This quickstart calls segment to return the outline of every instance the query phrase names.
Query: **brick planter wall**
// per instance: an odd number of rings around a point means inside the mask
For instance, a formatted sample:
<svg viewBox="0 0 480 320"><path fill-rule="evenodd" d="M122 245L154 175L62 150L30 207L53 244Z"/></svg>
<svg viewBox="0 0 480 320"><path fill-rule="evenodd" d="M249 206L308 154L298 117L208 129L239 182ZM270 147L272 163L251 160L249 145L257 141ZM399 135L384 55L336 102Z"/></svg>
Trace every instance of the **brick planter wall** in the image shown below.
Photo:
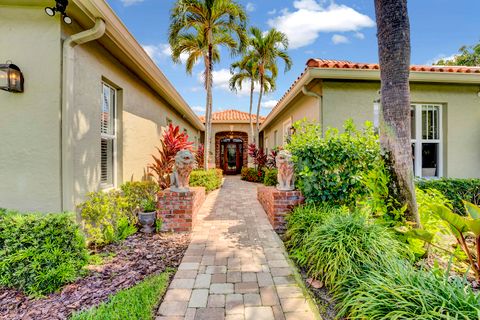
<svg viewBox="0 0 480 320"><path fill-rule="evenodd" d="M185 232L191 231L195 224L198 211L205 200L205 187L190 187L190 192L173 192L168 189L158 192L157 217L163 220L162 231Z"/></svg>
<svg viewBox="0 0 480 320"><path fill-rule="evenodd" d="M297 190L293 191L280 191L273 187L261 186L257 188L257 198L262 205L274 230L278 233L283 234L286 229L285 217L294 207L303 203L304 202L304 198L301 192Z"/></svg>

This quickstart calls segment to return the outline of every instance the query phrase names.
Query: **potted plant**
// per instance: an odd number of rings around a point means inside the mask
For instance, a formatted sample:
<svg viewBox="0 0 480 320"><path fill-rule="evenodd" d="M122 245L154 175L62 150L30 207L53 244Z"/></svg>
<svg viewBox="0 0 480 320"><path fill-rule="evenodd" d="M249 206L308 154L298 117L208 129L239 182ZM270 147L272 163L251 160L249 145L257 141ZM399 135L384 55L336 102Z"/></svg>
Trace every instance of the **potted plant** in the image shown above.
<svg viewBox="0 0 480 320"><path fill-rule="evenodd" d="M140 207L140 211L138 214L138 221L142 227L140 231L144 233L152 233L154 230L153 226L155 225L156 217L156 206L157 204L154 197L149 197L149 198L142 200Z"/></svg>

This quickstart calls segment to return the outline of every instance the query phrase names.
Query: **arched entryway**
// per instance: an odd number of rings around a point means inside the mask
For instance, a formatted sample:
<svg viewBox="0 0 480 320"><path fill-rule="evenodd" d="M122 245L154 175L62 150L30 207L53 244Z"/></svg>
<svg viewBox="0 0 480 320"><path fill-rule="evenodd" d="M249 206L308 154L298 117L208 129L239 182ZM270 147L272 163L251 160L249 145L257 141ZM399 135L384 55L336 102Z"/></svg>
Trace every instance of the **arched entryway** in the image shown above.
<svg viewBox="0 0 480 320"><path fill-rule="evenodd" d="M248 163L248 134L244 132L220 132L215 135L215 150L216 158L215 156L216 167L224 170L224 174L240 174L242 167L246 167Z"/></svg>

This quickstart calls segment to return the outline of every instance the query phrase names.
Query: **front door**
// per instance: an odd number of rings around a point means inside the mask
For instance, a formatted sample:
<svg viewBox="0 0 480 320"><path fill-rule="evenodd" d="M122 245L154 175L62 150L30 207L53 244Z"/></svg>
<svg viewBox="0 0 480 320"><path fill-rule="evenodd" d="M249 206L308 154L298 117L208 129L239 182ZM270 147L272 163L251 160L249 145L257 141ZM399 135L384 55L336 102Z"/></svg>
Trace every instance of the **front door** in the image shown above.
<svg viewBox="0 0 480 320"><path fill-rule="evenodd" d="M242 164L242 142L233 141L239 139L227 139L231 141L226 141L222 142L221 147L222 152L221 157L222 162L221 164L225 174L239 174L241 170Z"/></svg>

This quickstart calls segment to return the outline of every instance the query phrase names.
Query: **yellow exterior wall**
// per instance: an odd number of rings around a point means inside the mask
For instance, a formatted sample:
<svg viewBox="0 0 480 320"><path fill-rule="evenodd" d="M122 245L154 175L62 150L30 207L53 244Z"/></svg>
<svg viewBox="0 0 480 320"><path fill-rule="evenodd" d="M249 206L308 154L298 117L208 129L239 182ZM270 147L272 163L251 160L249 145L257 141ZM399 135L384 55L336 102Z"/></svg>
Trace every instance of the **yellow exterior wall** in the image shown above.
<svg viewBox="0 0 480 320"><path fill-rule="evenodd" d="M43 7L13 7L0 5L0 63L10 60L20 68L25 78L25 91L21 93L11 93L0 90L0 207L29 211L33 210L56 211L61 207L61 179L60 164L61 160L60 145L60 105L61 66L60 25L57 17L51 18L45 15Z"/></svg>

